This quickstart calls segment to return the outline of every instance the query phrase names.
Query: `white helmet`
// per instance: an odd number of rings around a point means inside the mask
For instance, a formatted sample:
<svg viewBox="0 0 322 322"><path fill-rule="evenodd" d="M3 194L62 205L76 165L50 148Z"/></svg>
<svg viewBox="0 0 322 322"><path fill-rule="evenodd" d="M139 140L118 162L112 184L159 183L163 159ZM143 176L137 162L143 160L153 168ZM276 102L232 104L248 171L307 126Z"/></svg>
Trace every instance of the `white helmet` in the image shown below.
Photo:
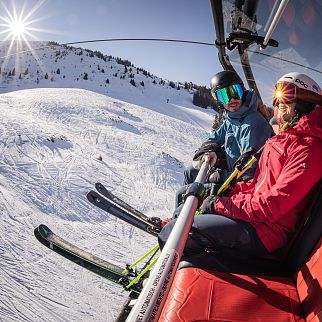
<svg viewBox="0 0 322 322"><path fill-rule="evenodd" d="M281 82L287 82L295 84L296 86L305 90L311 91L317 93L319 93L321 89L319 85L311 78L307 75L296 72L292 72L282 76L278 81L278 83Z"/></svg>
<svg viewBox="0 0 322 322"><path fill-rule="evenodd" d="M281 100L285 102L296 102L295 108L298 113L298 116L301 117L311 112L317 105L322 106L322 96L319 92L321 91L320 87L313 79L306 75L296 72L292 72L282 76L276 84L275 89L273 103L274 107L278 101Z"/></svg>

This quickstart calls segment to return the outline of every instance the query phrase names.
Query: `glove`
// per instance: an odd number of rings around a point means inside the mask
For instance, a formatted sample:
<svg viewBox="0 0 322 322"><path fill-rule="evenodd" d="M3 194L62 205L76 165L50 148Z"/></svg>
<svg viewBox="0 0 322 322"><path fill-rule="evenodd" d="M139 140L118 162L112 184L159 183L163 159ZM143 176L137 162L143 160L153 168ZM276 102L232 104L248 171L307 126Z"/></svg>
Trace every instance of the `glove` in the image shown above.
<svg viewBox="0 0 322 322"><path fill-rule="evenodd" d="M221 169L213 167L213 168L210 169L207 175L206 181L208 181L210 183L217 183L223 181L222 178L224 174L224 171Z"/></svg>
<svg viewBox="0 0 322 322"><path fill-rule="evenodd" d="M201 206L200 211L203 214L215 214L214 206L216 201L219 199L219 196L215 195L211 195L213 196L208 196L203 202Z"/></svg>
<svg viewBox="0 0 322 322"><path fill-rule="evenodd" d="M200 169L202 162L203 164L205 154L208 153L210 160L210 166L212 166L216 163L217 159L216 151L220 148L220 147L217 142L216 142L212 140L207 140L209 141L204 142L201 146L195 153L195 154L193 158L193 167L196 169Z"/></svg>
<svg viewBox="0 0 322 322"><path fill-rule="evenodd" d="M221 186L221 184L212 183L210 184L206 184L205 187L206 189L204 197L206 200L206 197L211 196L212 196L216 195Z"/></svg>
<svg viewBox="0 0 322 322"><path fill-rule="evenodd" d="M220 147L217 142L216 142L212 140L207 140L206 142L202 143L201 147L198 150L197 149L193 158L193 160L197 160L201 158L205 153L216 152Z"/></svg>
<svg viewBox="0 0 322 322"><path fill-rule="evenodd" d="M256 149L253 147L251 147L250 150L240 156L235 163L233 167L234 169L237 168L240 172L243 168L254 154L256 153Z"/></svg>

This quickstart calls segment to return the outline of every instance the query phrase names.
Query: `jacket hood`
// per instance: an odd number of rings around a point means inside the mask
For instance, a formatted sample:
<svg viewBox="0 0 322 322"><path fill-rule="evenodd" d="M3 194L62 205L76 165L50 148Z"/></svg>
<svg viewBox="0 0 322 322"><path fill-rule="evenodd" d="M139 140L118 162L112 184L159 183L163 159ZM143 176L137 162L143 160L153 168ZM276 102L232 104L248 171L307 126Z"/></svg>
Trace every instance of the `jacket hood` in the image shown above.
<svg viewBox="0 0 322 322"><path fill-rule="evenodd" d="M238 120L254 112L256 112L259 104L259 100L255 92L251 90L250 91L246 91L246 98L245 100L238 111L234 112L230 112L226 110L224 112L225 117L230 119L237 120Z"/></svg>
<svg viewBox="0 0 322 322"><path fill-rule="evenodd" d="M287 131L285 133L300 134L314 136L322 140L322 106L318 107L307 115L300 118L298 122L294 127Z"/></svg>

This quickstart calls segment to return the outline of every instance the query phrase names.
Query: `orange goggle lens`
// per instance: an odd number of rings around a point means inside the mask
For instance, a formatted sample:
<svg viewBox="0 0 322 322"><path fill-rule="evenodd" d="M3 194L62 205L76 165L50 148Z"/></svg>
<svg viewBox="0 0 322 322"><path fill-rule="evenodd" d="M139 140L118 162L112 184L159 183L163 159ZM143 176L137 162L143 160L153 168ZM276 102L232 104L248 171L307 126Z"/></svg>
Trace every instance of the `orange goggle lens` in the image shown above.
<svg viewBox="0 0 322 322"><path fill-rule="evenodd" d="M279 105L277 104L281 102L284 103L292 103L296 101L296 87L294 84L290 83L277 83L275 87L273 102L273 106Z"/></svg>

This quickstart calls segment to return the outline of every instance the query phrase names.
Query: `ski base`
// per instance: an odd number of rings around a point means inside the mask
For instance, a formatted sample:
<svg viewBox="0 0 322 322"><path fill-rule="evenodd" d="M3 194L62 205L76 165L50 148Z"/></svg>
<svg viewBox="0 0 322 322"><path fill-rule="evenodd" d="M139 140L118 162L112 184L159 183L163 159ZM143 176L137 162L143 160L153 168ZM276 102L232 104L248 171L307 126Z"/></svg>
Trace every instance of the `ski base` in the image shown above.
<svg viewBox="0 0 322 322"><path fill-rule="evenodd" d="M74 245L55 234L46 226L41 224L39 227L35 228L34 233L38 241L48 248L67 259L80 266L114 283L123 287L127 290L139 293L142 288L140 284L135 284L130 288L125 288L132 280L126 275L122 273L123 269L104 260Z"/></svg>

